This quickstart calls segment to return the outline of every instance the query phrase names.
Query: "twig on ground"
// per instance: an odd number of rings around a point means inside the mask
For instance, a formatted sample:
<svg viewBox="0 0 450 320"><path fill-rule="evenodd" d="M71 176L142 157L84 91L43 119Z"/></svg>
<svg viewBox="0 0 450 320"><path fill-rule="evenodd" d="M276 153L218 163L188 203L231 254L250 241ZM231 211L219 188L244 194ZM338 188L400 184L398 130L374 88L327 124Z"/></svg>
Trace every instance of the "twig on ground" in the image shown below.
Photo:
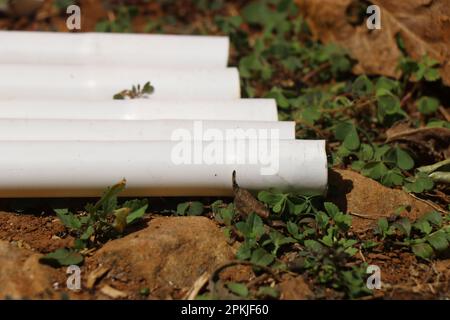
<svg viewBox="0 0 450 320"><path fill-rule="evenodd" d="M430 201L420 198L415 195L411 193L409 193L410 196L419 201L429 205L430 206L441 213L446 214L447 214L447 211L446 211L437 205Z"/></svg>
<svg viewBox="0 0 450 320"><path fill-rule="evenodd" d="M440 106L439 109L440 112L444 117L446 121L450 122L450 115L446 109L444 107Z"/></svg>
<svg viewBox="0 0 450 320"><path fill-rule="evenodd" d="M373 220L377 220L377 219L368 215L365 215L352 212L349 212L349 214L363 219Z"/></svg>
<svg viewBox="0 0 450 320"><path fill-rule="evenodd" d="M207 272L205 272L196 280L192 286L183 299L184 300L195 300L195 299L200 291L208 281L211 275Z"/></svg>

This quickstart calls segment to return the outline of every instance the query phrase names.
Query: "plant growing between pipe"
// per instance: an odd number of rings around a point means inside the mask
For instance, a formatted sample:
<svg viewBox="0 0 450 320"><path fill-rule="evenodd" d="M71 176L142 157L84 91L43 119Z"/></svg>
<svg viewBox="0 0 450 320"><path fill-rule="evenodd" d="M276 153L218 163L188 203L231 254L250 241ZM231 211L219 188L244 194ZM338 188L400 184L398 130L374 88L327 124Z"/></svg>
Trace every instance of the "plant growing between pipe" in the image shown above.
<svg viewBox="0 0 450 320"><path fill-rule="evenodd" d="M128 98L132 99L143 98L148 98L148 95L150 95L154 92L154 88L151 84L150 82L146 82L142 87L142 89L140 84L136 85L133 85L131 90L126 89L121 91L113 96L113 99L118 100L122 100L128 97Z"/></svg>

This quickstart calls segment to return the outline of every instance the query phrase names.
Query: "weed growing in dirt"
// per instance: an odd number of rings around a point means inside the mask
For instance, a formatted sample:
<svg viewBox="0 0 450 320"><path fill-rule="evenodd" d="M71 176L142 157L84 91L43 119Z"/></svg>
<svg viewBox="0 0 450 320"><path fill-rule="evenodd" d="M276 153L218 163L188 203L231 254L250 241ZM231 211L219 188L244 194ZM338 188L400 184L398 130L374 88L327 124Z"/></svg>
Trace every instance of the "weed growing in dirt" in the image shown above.
<svg viewBox="0 0 450 320"><path fill-rule="evenodd" d="M142 87L138 84L139 85L133 85L131 90L123 90L112 97L116 100L122 100L127 98L127 97L131 99L143 98L147 98L148 96L154 92L154 88L151 84L150 82L146 82Z"/></svg>
<svg viewBox="0 0 450 320"><path fill-rule="evenodd" d="M193 201L191 202L186 202L178 204L176 212L176 214L181 216L185 215L192 216L197 216L202 214L204 210L204 204L198 201Z"/></svg>
<svg viewBox="0 0 450 320"><path fill-rule="evenodd" d="M433 188L433 184L432 180L425 177L419 179L415 179L411 177L406 177L408 170L414 169L414 161L408 152L398 146L394 146L374 144L361 144L356 151L350 151L345 149L345 141L344 148L338 149L337 156L342 158L351 157L355 158L350 167L364 175L380 182L384 185L389 187L405 185L410 190L414 190L420 193L425 190L429 190ZM418 191L419 183L424 186Z"/></svg>
<svg viewBox="0 0 450 320"><path fill-rule="evenodd" d="M78 265L82 263L84 259L82 255L75 250L66 248L61 248L44 256L39 259L40 263L46 264L55 267L74 265Z"/></svg>
<svg viewBox="0 0 450 320"><path fill-rule="evenodd" d="M118 194L124 190L127 182L124 180L117 184L108 188L100 199L94 204L87 204L83 213L76 215L71 212L67 209L56 209L55 211L59 219L68 230L70 234L76 238L74 248L68 249L59 249L43 257L40 261L52 265L63 265L80 264L83 260L82 254L90 248L96 247L107 241L118 237L125 232L126 227L134 223L144 215L148 206L146 199L142 200L135 199L127 201L120 205L117 200Z"/></svg>
<svg viewBox="0 0 450 320"><path fill-rule="evenodd" d="M223 224L228 227L232 225L236 216L236 212L235 207L233 203L225 204L222 200L218 200L211 204L211 208L215 218L219 223Z"/></svg>
<svg viewBox="0 0 450 320"><path fill-rule="evenodd" d="M216 201L211 207L217 221L226 226L227 234L232 238L242 241L236 256L238 260L250 262L255 268L262 267L283 272L287 271L300 273L312 279L319 285L344 291L347 297L353 298L371 293L365 287L365 269L363 264L348 266L356 261L353 257L359 250L360 243L349 235L351 224L351 216L343 213L333 203L325 202L319 197L303 196L265 191L261 191L257 197L272 210L268 219L263 219L259 215L252 213L245 217L238 215L232 203L227 205L220 201ZM248 297L249 293L243 285L227 284L228 289L239 296ZM296 253L294 258L287 258L287 253ZM276 297L275 292L267 293L267 297ZM268 290L262 288L260 294Z"/></svg>
<svg viewBox="0 0 450 320"><path fill-rule="evenodd" d="M428 260L449 249L450 245L450 215L443 218L440 213L435 210L424 215L414 222L407 218L398 218L394 221L390 222L385 218L379 219L376 233L384 242L384 246L398 246L410 248L415 255L423 259Z"/></svg>

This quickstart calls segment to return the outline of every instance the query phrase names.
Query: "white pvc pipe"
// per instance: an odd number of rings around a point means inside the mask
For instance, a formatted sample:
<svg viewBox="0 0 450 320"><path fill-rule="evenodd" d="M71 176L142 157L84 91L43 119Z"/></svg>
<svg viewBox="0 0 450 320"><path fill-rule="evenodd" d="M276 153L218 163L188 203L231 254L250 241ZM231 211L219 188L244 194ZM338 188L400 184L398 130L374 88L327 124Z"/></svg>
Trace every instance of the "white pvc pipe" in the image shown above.
<svg viewBox="0 0 450 320"><path fill-rule="evenodd" d="M100 100L112 99L115 94L126 89L131 89L132 85L144 85L149 80L156 90L148 99L182 99L186 100L193 99L238 99L240 95L240 87L238 70L234 68L220 69L193 69L189 70L148 68L135 66L124 67L68 66L34 65L0 65L0 99L69 99L73 100L80 99Z"/></svg>
<svg viewBox="0 0 450 320"><path fill-rule="evenodd" d="M219 139L237 138L244 139L268 139L272 138L279 139L295 139L295 122L224 121L220 120L213 121L191 120L140 120L132 121L110 120L42 120L0 119L0 141L110 141L169 140L180 135L186 139L199 140L206 140L211 135Z"/></svg>
<svg viewBox="0 0 450 320"><path fill-rule="evenodd" d="M199 164L175 164L179 159L173 156L179 142L9 142L0 142L2 153L0 160L0 197L74 197L99 196L106 186L112 185L123 178L127 178L127 188L123 196L187 196L191 195L204 196L232 195L231 175L233 170L237 171L238 182L242 187L252 190L259 190L273 188L285 191L295 191L303 193L324 193L327 181L327 160L324 141L302 140L283 141L266 140L271 143L270 150L275 150L273 161L267 161L265 165L244 163L236 164L236 159L247 154L250 147L226 152L227 159L235 161L208 164L205 156ZM193 162L201 147L207 153L208 142L190 142L193 152ZM279 168L268 175L262 175L262 168Z"/></svg>
<svg viewBox="0 0 450 320"><path fill-rule="evenodd" d="M74 119L97 120L147 120L170 119L215 120L226 120L267 121L278 121L276 101L272 99L252 99L222 100L177 100L157 101L150 98L148 99L118 100L88 101L66 100L24 100L20 99L8 100L0 100L0 118L7 119Z"/></svg>
<svg viewBox="0 0 450 320"><path fill-rule="evenodd" d="M73 65L109 65L153 67L200 68L224 68L227 64L229 49L229 41L228 37L206 36L160 35L138 34L93 33L63 33L43 32L1 31L0 36L0 63L11 64L50 64Z"/></svg>

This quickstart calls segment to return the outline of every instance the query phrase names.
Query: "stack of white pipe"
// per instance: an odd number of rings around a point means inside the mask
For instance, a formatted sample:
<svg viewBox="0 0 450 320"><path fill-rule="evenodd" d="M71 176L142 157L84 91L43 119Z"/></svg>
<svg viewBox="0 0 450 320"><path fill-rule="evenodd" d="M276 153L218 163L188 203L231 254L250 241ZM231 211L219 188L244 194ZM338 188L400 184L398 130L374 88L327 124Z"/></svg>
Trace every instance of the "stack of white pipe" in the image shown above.
<svg viewBox="0 0 450 320"><path fill-rule="evenodd" d="M106 186L111 185L124 177L127 181L126 196L145 196L230 195L232 191L231 174L236 169L239 185L250 190L274 189L307 193L324 193L327 182L327 163L324 140L295 140L295 123L278 121L276 103L271 99L240 99L239 70L227 67L229 40L225 37L83 33L71 34L0 31L0 178L0 197L65 197L98 196ZM113 95L136 84L149 82L155 87L154 93L145 98L126 100L113 100Z"/></svg>

